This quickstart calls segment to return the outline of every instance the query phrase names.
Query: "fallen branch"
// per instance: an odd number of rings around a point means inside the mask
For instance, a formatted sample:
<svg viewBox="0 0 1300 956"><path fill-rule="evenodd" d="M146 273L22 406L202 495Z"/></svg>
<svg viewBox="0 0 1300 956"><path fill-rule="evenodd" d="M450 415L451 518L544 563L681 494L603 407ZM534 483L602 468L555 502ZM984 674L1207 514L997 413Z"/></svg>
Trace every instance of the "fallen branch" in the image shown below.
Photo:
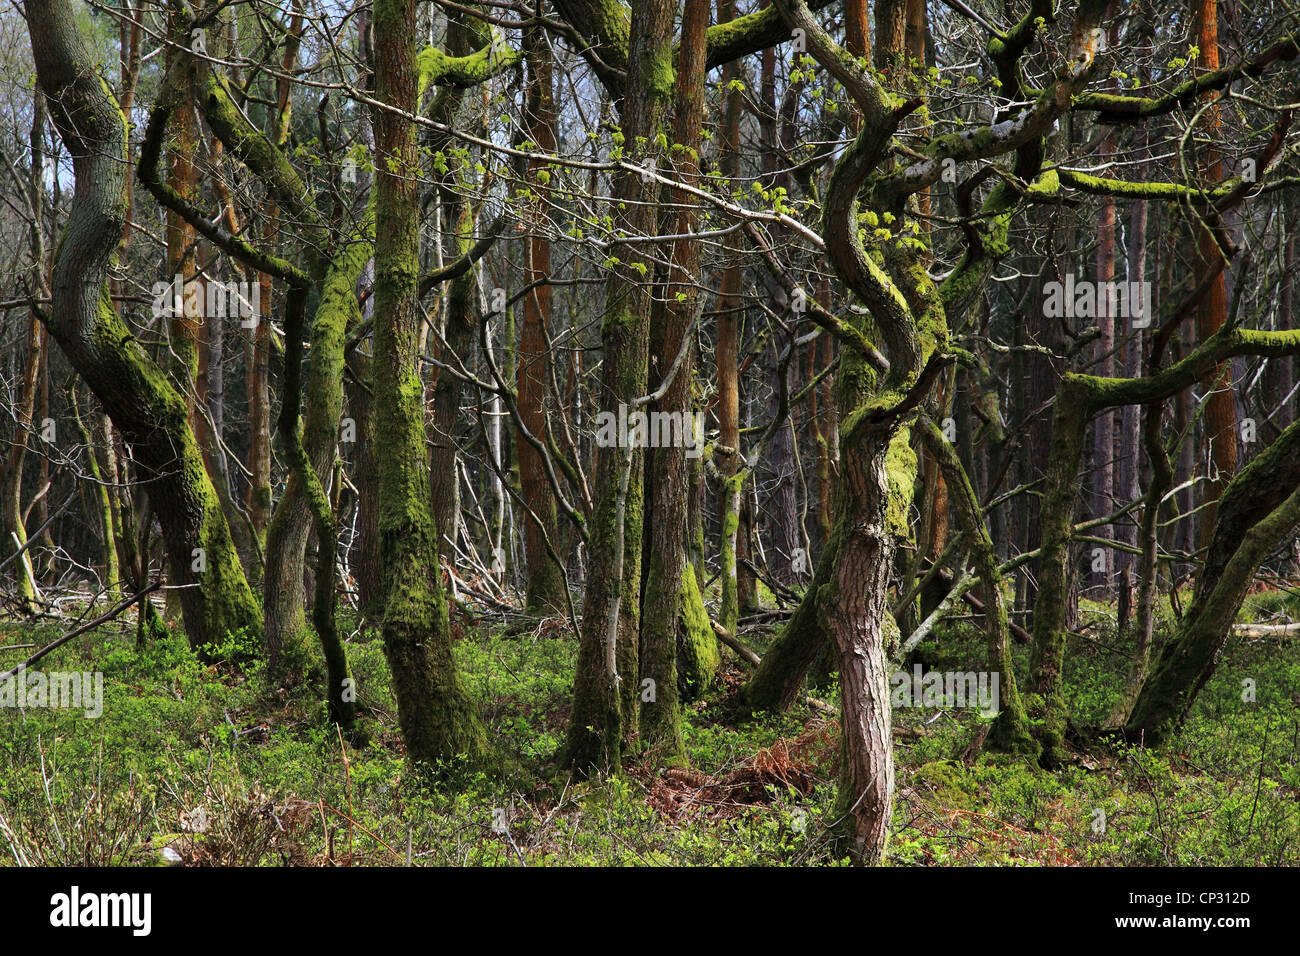
<svg viewBox="0 0 1300 956"><path fill-rule="evenodd" d="M758 654L741 642L719 623L711 620L711 624L715 633L723 643L730 647L741 657L752 665L757 666L762 662Z"/></svg>
<svg viewBox="0 0 1300 956"><path fill-rule="evenodd" d="M713 630L722 642L733 649L736 653L753 666L758 666L761 662L760 656L733 636L718 622L710 620ZM803 699L808 705L821 712L834 714L838 713L833 705L806 694Z"/></svg>
<svg viewBox="0 0 1300 956"><path fill-rule="evenodd" d="M126 599L99 617L82 625L44 647L18 666L0 675L0 682L11 678L52 651L78 636L112 619L161 587L161 581L156 581L144 590L131 597Z"/></svg>
<svg viewBox="0 0 1300 956"><path fill-rule="evenodd" d="M1239 624L1234 626L1233 631L1234 635L1250 638L1261 638L1273 636L1288 637L1295 635L1300 635L1300 622L1274 625L1248 624Z"/></svg>

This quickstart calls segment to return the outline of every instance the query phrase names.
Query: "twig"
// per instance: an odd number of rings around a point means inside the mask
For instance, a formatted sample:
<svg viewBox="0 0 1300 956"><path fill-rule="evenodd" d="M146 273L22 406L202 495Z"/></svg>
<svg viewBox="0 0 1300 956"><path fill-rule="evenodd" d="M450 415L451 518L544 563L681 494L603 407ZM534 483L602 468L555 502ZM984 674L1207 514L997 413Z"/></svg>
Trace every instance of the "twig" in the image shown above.
<svg viewBox="0 0 1300 956"><path fill-rule="evenodd" d="M44 647L18 666L0 675L0 680L11 678L47 654L76 637L106 622L147 596L161 586L161 582L155 582L139 593L121 602L103 615L77 628Z"/></svg>

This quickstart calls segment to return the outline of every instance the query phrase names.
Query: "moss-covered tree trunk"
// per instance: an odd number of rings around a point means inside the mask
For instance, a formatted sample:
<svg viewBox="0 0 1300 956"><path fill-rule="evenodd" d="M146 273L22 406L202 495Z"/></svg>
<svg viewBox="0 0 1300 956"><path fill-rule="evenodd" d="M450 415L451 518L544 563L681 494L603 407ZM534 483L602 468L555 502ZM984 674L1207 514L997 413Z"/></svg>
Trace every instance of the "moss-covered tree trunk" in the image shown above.
<svg viewBox="0 0 1300 956"><path fill-rule="evenodd" d="M114 311L108 294L107 277L125 222L124 188L126 132L120 108L96 70L76 27L76 12L69 0L54 0L34 6L27 14L39 84L65 146L73 158L75 189L67 227L55 258L52 286L53 299L47 326L75 369L86 381L133 450L142 485L163 528L172 586L178 586L186 630L193 646L223 641L235 630L261 638L261 613L241 567L219 500L204 467L200 449L189 422L186 403L147 356Z"/></svg>
<svg viewBox="0 0 1300 956"><path fill-rule="evenodd" d="M1058 388L1040 517L1041 539L1029 687L1039 700L1039 711L1032 716L1043 718L1038 731L1045 762L1052 764L1062 756L1067 715L1061 676L1064 658L1065 626L1070 586L1070 543L1080 482L1079 469L1090 412L1073 379L1066 378Z"/></svg>
<svg viewBox="0 0 1300 956"><path fill-rule="evenodd" d="M694 586L694 575L686 560L688 493L687 441L698 451L702 436L695 436L690 412L694 367L694 318L698 296L694 281L701 257L698 241L685 237L675 241L663 294L656 303L652 320L652 353L659 357L658 374L651 382L663 397L650 406L656 411L678 417L682 424L678 442L648 451L646 525L648 546L641 631L641 678L653 681L654 700L642 694L640 729L644 746L659 749L661 762L684 763L685 752L680 719L678 662L680 645L701 637L684 634L687 621L699 622L698 608L684 606L689 599L699 600L698 588L683 589L687 582ZM699 178L705 63L705 39L711 0L686 0L678 55L674 134L674 174L685 183L692 186ZM696 216L689 196L679 189L665 189L666 211L661 221L670 235L688 236L695 231ZM705 639L715 639L705 619ZM692 674L695 683L712 675ZM687 659L700 664L699 654L691 654Z"/></svg>
<svg viewBox="0 0 1300 956"><path fill-rule="evenodd" d="M477 762L489 752L484 727L457 675L438 559L438 534L429 504L423 396L417 354L420 320L417 306L419 182L414 116L417 97L415 0L379 0L374 6L376 99L399 113L377 106L371 111L376 141L375 345L372 365L375 421L374 441L379 474L379 520L385 599L381 628L408 757L418 765L463 756Z"/></svg>
<svg viewBox="0 0 1300 956"><path fill-rule="evenodd" d="M319 546L311 617L326 663L327 705L331 721L350 731L354 723L356 697L343 642L336 623L337 520L325 483L332 478L336 429L342 398L341 381L344 341L350 318L357 312L354 288L357 273L371 255L371 236L352 236L326 277L312 335L312 361L310 377L312 408L305 427L300 427L302 339L307 288L302 286L291 287L286 305L284 398L279 422L291 473L310 511ZM309 440L318 460L307 449Z"/></svg>
<svg viewBox="0 0 1300 956"><path fill-rule="evenodd" d="M1200 690L1211 677L1257 569L1277 543L1300 523L1300 423L1295 423L1233 478L1220 499L1216 525L1198 577L1195 596L1175 635L1165 644L1151 673L1142 686L1125 726L1125 736L1158 747L1182 723Z"/></svg>
<svg viewBox="0 0 1300 956"><path fill-rule="evenodd" d="M347 333L361 321L355 290L357 279L373 253L373 219L367 210L360 231L345 241L325 275L312 324L300 442L323 493L329 486L338 446L343 394L344 349ZM292 627L302 628L304 557L310 529L320 522L304 476L291 459L290 474L267 529L265 591L265 616L268 647L272 650L272 667L286 646L298 638ZM334 566L332 557L318 561L317 578L328 564L328 577L333 588ZM319 538L320 548L327 549L335 537ZM288 445L295 441L289 435L281 435ZM286 387L285 402L293 399ZM290 373L286 360L286 380ZM284 408L280 414L284 428Z"/></svg>
<svg viewBox="0 0 1300 956"><path fill-rule="evenodd" d="M561 761L577 773L620 768L622 743L635 732L640 691L638 657L643 514L643 455L627 443L625 435L609 446L597 448L595 485L596 507L589 540L589 560L571 718ZM615 245L607 286L601 333L603 361L598 409L618 416L620 404L631 410L646 390L651 296L642 276L652 268L643 245ZM627 88L619 106L625 157L644 167L661 168L657 136L674 92L673 48L674 0L648 0L633 7L630 30ZM658 186L653 177L621 169L614 176L612 212L616 233L630 237L652 235L656 224Z"/></svg>

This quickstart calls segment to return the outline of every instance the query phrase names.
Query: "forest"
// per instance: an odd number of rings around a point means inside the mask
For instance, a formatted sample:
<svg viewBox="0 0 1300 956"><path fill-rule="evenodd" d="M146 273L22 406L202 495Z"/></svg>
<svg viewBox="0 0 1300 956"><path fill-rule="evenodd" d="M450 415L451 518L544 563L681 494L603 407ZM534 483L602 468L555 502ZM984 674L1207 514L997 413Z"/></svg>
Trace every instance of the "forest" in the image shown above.
<svg viewBox="0 0 1300 956"><path fill-rule="evenodd" d="M1300 296L1295 284L1300 208L1300 7L1292 0L14 0L0 9L0 866L1283 866L1300 864Z"/></svg>

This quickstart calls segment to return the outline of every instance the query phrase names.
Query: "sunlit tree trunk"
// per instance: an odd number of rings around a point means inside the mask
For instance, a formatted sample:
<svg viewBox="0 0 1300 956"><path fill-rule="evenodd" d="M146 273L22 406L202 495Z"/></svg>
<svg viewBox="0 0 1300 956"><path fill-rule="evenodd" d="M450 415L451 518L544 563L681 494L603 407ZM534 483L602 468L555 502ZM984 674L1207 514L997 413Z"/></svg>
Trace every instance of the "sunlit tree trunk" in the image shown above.
<svg viewBox="0 0 1300 956"><path fill-rule="evenodd" d="M429 505L423 395L417 352L421 316L417 307L418 264L419 170L414 121L417 93L415 0L377 0L374 6L375 96L379 103L396 108L400 114L378 106L371 111L376 143L376 215L373 391L375 421L374 440L379 476L379 524L384 575L385 604L380 628L393 678L399 722L409 758L418 765L464 756L473 761L483 760L489 750L484 727L460 682L452 652L451 637L438 560L438 533Z"/></svg>
<svg viewBox="0 0 1300 956"><path fill-rule="evenodd" d="M548 325L551 315L551 249L549 239L539 233L545 217L539 217L527 242L527 266L524 276L526 284L540 283L525 296L517 373L518 411L525 427L535 437L545 441L545 403L550 364ZM547 540L555 547L557 539L556 506L540 453L522 437L517 441L521 496L531 515L525 514L526 607L537 610L558 610L564 607L566 584L563 571L547 553ZM526 51L529 74L526 120L527 135L541 153L553 153L556 143L553 65L548 39L539 28L526 32ZM545 165L534 161L531 171L535 178ZM538 181L531 186L545 196L547 187Z"/></svg>

